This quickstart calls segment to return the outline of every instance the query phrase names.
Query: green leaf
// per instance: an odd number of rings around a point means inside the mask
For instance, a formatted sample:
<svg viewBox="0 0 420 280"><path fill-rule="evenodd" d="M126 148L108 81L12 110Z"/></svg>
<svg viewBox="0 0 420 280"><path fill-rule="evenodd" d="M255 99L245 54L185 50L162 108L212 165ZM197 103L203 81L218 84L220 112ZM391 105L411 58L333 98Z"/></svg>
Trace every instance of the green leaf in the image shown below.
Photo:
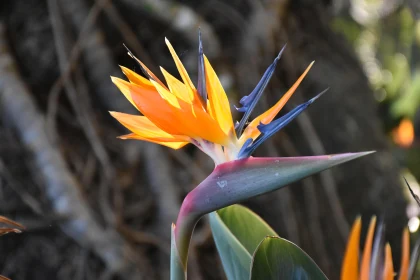
<svg viewBox="0 0 420 280"><path fill-rule="evenodd" d="M277 235L274 230L269 227L259 216L247 208L239 205L233 205L210 214L210 223L217 249L221 258L226 275L229 280L236 280L249 279L252 255L257 247L264 238L269 235Z"/></svg>
<svg viewBox="0 0 420 280"><path fill-rule="evenodd" d="M251 256L262 240L267 236L279 236L263 219L249 209L243 206L239 205L233 205L217 211L217 213L228 228L231 232L245 248L248 252Z"/></svg>
<svg viewBox="0 0 420 280"><path fill-rule="evenodd" d="M227 227L220 218L220 216L215 212L209 213L210 219L210 224L212 229L213 235L214 240L222 262L222 264L228 280L243 279L249 279L250 271L250 265L252 257L238 240L233 235Z"/></svg>
<svg viewBox="0 0 420 280"><path fill-rule="evenodd" d="M301 249L296 245L289 241L278 237L266 237L259 245L253 256L251 272L251 280L258 280L262 279L267 280L290 279L304 280L308 279L315 280L325 280L327 278L313 260Z"/></svg>

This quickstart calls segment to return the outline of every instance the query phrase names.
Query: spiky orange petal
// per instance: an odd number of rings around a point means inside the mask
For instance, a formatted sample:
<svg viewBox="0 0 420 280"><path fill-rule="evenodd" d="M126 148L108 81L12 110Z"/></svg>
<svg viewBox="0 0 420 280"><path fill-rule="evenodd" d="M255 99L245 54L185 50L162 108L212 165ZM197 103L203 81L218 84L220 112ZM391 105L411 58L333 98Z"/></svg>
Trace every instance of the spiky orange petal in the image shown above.
<svg viewBox="0 0 420 280"><path fill-rule="evenodd" d="M365 242L364 249L361 266L360 273L360 280L369 280L370 266L371 260L372 242L373 240L376 223L376 217L372 217L369 227Z"/></svg>
<svg viewBox="0 0 420 280"><path fill-rule="evenodd" d="M359 273L359 245L360 239L361 223L361 219L359 216L354 223L351 230L345 254L343 261L341 273L341 280L357 280Z"/></svg>
<svg viewBox="0 0 420 280"><path fill-rule="evenodd" d="M198 97L196 89L188 74L186 70L175 51L171 44L167 38L165 38L165 42L172 56L179 73L186 87L187 87L188 93L190 95L190 99L193 100L193 103L198 106L201 104L199 97Z"/></svg>
<svg viewBox="0 0 420 280"><path fill-rule="evenodd" d="M178 99L174 94L164 87L163 87L158 83L152 80L152 84L154 85L156 89L163 99L164 99L173 107L180 109L180 105Z"/></svg>
<svg viewBox="0 0 420 280"><path fill-rule="evenodd" d="M123 66L120 66L124 74L129 80L132 83L139 85L139 86L148 87L152 89L154 88L153 84L147 79L143 77L137 73Z"/></svg>
<svg viewBox="0 0 420 280"><path fill-rule="evenodd" d="M140 64L140 65L150 78L154 80L156 82L160 84L161 86L166 88L165 84L160 81L160 79L159 79L154 75L152 71L150 71L146 65L136 57L131 55L129 52L129 54L130 56Z"/></svg>
<svg viewBox="0 0 420 280"><path fill-rule="evenodd" d="M405 228L403 233L402 242L402 256L401 263L400 267L399 280L408 280L409 266L409 233L407 229L408 228Z"/></svg>
<svg viewBox="0 0 420 280"><path fill-rule="evenodd" d="M137 109L138 109L132 98L130 91L130 83L127 82L119 78L111 76L111 79L112 81L118 88L123 94L130 103ZM155 89L154 92L155 90L157 94L157 92Z"/></svg>
<svg viewBox="0 0 420 280"><path fill-rule="evenodd" d="M195 105L186 102L181 99L177 99L177 104L171 103L175 108L172 116L172 121L182 130L182 134L187 135L193 138L201 138L215 143L226 144L228 139L226 135L216 121L210 117L210 115L201 108ZM177 98L173 94L156 83L155 86L159 93L166 98Z"/></svg>
<svg viewBox="0 0 420 280"><path fill-rule="evenodd" d="M112 77L113 83L122 91L124 95L131 95L131 99L135 105L138 110L149 119L157 126L161 129L170 134L179 135L183 134L179 128L173 124L173 120L174 110L177 109L172 107L164 98L162 98L155 88L153 91L151 88L133 84L118 78Z"/></svg>
<svg viewBox="0 0 420 280"><path fill-rule="evenodd" d="M294 93L311 68L314 63L313 61L306 69L303 74L299 77L289 90L285 93L277 103L268 110L263 113L254 119L246 128L240 138L240 143L243 144L247 139L251 138L255 140L260 134L260 132L257 127L261 123L266 124L270 123L284 106Z"/></svg>
<svg viewBox="0 0 420 280"><path fill-rule="evenodd" d="M188 93L188 89L187 88L184 84L169 73L163 68L161 67L162 74L163 74L168 85L169 89L174 95L188 103L192 104L193 99L192 98Z"/></svg>
<svg viewBox="0 0 420 280"><path fill-rule="evenodd" d="M118 137L118 138L126 140L129 139L145 141L166 146L173 149L179 149L183 147L188 144L190 143L188 142L174 142L160 141L157 139L149 138L145 138L140 136L133 133L125 135L123 135Z"/></svg>
<svg viewBox="0 0 420 280"><path fill-rule="evenodd" d="M204 56L204 64L206 79L206 87L209 101L208 105L208 109L215 120L217 121L224 132L229 135L234 135L235 131L230 108L230 104L226 94L214 70L208 60L206 56Z"/></svg>
<svg viewBox="0 0 420 280"><path fill-rule="evenodd" d="M392 257L392 252L389 243L387 243L385 249L385 258L383 275L383 279L386 280L393 280L394 278L394 271Z"/></svg>
<svg viewBox="0 0 420 280"><path fill-rule="evenodd" d="M140 137L147 138L155 139L159 141L174 142L187 142L190 140L189 137L181 135L173 135L168 133L164 131L158 127L145 116L139 116L116 112L110 112L111 115L118 120L118 121L132 132Z"/></svg>

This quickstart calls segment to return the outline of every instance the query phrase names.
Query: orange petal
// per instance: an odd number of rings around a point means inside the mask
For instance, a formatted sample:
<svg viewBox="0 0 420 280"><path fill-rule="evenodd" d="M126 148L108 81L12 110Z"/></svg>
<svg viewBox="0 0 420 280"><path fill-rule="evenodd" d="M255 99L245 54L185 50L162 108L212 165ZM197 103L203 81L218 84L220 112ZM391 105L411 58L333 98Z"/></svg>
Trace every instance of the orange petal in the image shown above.
<svg viewBox="0 0 420 280"><path fill-rule="evenodd" d="M174 94L164 87L163 87L158 83L152 80L152 84L154 85L156 89L163 99L164 99L172 106L179 109L180 107L180 103L179 105L178 99Z"/></svg>
<svg viewBox="0 0 420 280"><path fill-rule="evenodd" d="M190 78L186 70L175 51L171 44L167 38L165 38L165 42L173 58L177 68L184 83L187 88L190 99L193 100L196 105L199 105L200 102L197 95L195 87Z"/></svg>
<svg viewBox="0 0 420 280"><path fill-rule="evenodd" d="M365 242L364 250L362 260L360 274L360 280L369 280L369 276L370 270L371 259L372 243L375 229L376 221L376 217L372 217L369 227Z"/></svg>
<svg viewBox="0 0 420 280"><path fill-rule="evenodd" d="M219 125L208 113L203 110L201 106L193 105L187 103L179 99L179 101L181 108L180 118L174 122L181 126L186 128L189 134L185 134L193 138L198 137L209 141L215 143L223 145L227 144L228 140L229 140L226 134L222 130Z"/></svg>
<svg viewBox="0 0 420 280"><path fill-rule="evenodd" d="M226 134L222 131L217 122L210 117L205 111L180 99L178 99L171 93L157 83L152 81L160 94L153 94L141 88L136 85L132 85L130 91L134 102L142 113L161 129L171 134L178 135L185 135L194 138L202 138L211 142L221 144L225 144L227 140ZM168 100L171 98L175 98L171 102L176 102L174 107Z"/></svg>
<svg viewBox="0 0 420 280"><path fill-rule="evenodd" d="M314 62L312 62L306 69L303 73L292 86L281 98L277 103L268 110L254 119L246 128L240 138L240 143L244 143L247 139L251 138L255 140L260 134L260 132L257 127L260 123L266 124L270 123L284 106L294 93L311 68Z"/></svg>
<svg viewBox="0 0 420 280"><path fill-rule="evenodd" d="M112 78L113 81L126 96L131 95L130 101L134 103L137 109L153 123L162 130L173 135L184 135L193 138L200 138L223 145L227 143L227 137L218 124L211 116L200 107L191 104L179 99L168 90L152 79L151 83L156 87L152 89L148 86L142 86L132 83L130 83L118 78Z"/></svg>
<svg viewBox="0 0 420 280"><path fill-rule="evenodd" d="M129 53L130 57L131 57L139 63L143 69L153 80L161 85L161 86L166 88L165 84L160 81L153 73L153 72L149 70L145 64L136 57Z"/></svg>
<svg viewBox="0 0 420 280"><path fill-rule="evenodd" d="M150 87L143 87L136 84L132 84L121 79L113 77L112 80L123 93L126 96L131 96L129 100L133 103L139 111L149 119L157 126L161 129L171 134L182 135L182 134L173 121L174 108L164 99L160 95L154 87L153 91Z"/></svg>
<svg viewBox="0 0 420 280"><path fill-rule="evenodd" d="M183 147L189 143L190 142L170 142L160 141L156 139L152 138L145 138L140 136L133 133L131 134L123 135L118 137L118 138L126 140L126 139L130 139L139 140L145 141L158 144L169 147L173 149L179 149Z"/></svg>
<svg viewBox="0 0 420 280"><path fill-rule="evenodd" d="M111 79L112 81L129 101L132 105L138 109L132 98L130 91L130 84L123 80L119 78L111 76Z"/></svg>
<svg viewBox="0 0 420 280"><path fill-rule="evenodd" d="M152 81L155 85L156 88L163 98L169 102L175 109L173 113L172 120L173 124L178 126L183 135L187 135L193 138L202 138L219 144L221 140L225 143L227 138L216 122L204 111L200 108L196 106L179 99L173 94L156 83Z"/></svg>
<svg viewBox="0 0 420 280"><path fill-rule="evenodd" d="M24 227L23 225L8 218L4 216L1 216L0 214L0 223L4 223L10 226L13 226L17 228L24 229L25 229L25 225Z"/></svg>
<svg viewBox="0 0 420 280"><path fill-rule="evenodd" d="M402 256L401 263L400 267L399 280L408 280L409 268L409 233L407 229L408 228L405 228L403 233L402 244Z"/></svg>
<svg viewBox="0 0 420 280"><path fill-rule="evenodd" d="M234 135L235 131L230 108L230 104L226 94L214 70L208 60L206 56L204 56L204 63L206 79L206 87L209 101L208 105L208 109L213 117L219 124L222 130L228 135Z"/></svg>
<svg viewBox="0 0 420 280"><path fill-rule="evenodd" d="M173 58L177 68L179 72L182 79L186 86L190 87L191 89L195 89L195 87L190 78L186 70L175 51L171 44L167 38L165 38L165 42Z"/></svg>
<svg viewBox="0 0 420 280"><path fill-rule="evenodd" d="M385 259L384 266L383 279L386 280L393 280L394 278L394 270L393 265L391 248L389 244L390 243L387 243L385 249Z"/></svg>
<svg viewBox="0 0 420 280"><path fill-rule="evenodd" d="M180 135L173 135L168 133L164 131L158 127L145 116L139 116L116 112L110 112L112 116L118 120L118 121L132 132L138 136L144 138L151 138L155 139L159 141L172 142L187 142L190 140L188 137Z"/></svg>
<svg viewBox="0 0 420 280"><path fill-rule="evenodd" d="M171 92L176 96L181 99L191 104L193 100L192 101L192 96L189 95L187 87L184 84L169 73L163 68L161 67L162 74L163 74L168 85L170 92Z"/></svg>
<svg viewBox="0 0 420 280"><path fill-rule="evenodd" d="M341 273L341 280L357 280L359 272L359 245L360 239L361 223L361 219L359 216L354 223L352 227L350 235L348 241L345 254L343 261Z"/></svg>
<svg viewBox="0 0 420 280"><path fill-rule="evenodd" d="M154 87L152 83L147 79L143 77L137 73L123 66L120 66L124 74L129 80L130 82L138 85L141 86L153 88Z"/></svg>

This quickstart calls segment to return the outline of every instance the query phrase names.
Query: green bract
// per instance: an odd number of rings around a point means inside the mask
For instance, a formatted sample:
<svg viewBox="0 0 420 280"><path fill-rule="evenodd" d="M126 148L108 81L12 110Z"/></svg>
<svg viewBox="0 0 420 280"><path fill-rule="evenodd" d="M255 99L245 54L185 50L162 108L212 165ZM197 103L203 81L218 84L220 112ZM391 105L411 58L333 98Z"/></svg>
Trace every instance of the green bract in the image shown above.
<svg viewBox="0 0 420 280"><path fill-rule="evenodd" d="M277 236L274 230L257 215L245 207L238 205L233 205L210 214L210 223L216 245L226 274L228 279L249 279L250 275L250 268L252 260L252 255L259 244L267 235Z"/></svg>

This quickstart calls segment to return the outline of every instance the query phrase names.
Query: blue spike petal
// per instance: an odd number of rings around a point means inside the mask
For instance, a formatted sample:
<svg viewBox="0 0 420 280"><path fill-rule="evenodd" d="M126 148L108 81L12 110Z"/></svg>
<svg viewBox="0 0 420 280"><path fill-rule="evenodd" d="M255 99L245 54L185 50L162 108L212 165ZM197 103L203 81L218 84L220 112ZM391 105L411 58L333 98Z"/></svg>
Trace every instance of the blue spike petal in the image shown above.
<svg viewBox="0 0 420 280"><path fill-rule="evenodd" d="M201 100L204 107L206 107L207 101L206 81L204 63L204 58L202 42L201 37L201 31L199 28L199 39L198 60L198 75L197 90L200 96L201 96Z"/></svg>
<svg viewBox="0 0 420 280"><path fill-rule="evenodd" d="M266 140L274 134L284 127L294 119L310 105L329 89L327 89L322 92L308 101L298 106L289 112L285 115L275 120L268 124L264 124L260 123L257 127L262 134L263 135L250 145L249 144L248 139L243 146L238 154L238 159L249 157L256 149L260 145Z"/></svg>
<svg viewBox="0 0 420 280"><path fill-rule="evenodd" d="M240 103L243 107L239 108L235 108L240 112L244 112L244 114L236 130L236 131L239 136L241 132L250 115L252 111L255 107L263 92L271 78L273 74L277 64L286 46L286 44L281 50L278 55L273 62L267 69L259 82L252 92L248 95L241 98Z"/></svg>
<svg viewBox="0 0 420 280"><path fill-rule="evenodd" d="M241 148L238 153L238 158L242 158L244 157L239 157L240 155L244 154L245 153L246 153L247 148L250 146L253 140L252 138L248 138L245 142Z"/></svg>
<svg viewBox="0 0 420 280"><path fill-rule="evenodd" d="M384 243L385 226L383 220L384 219L380 219L377 226L375 231L376 231L374 239L374 243L372 249L371 258L370 279L378 279L380 274L383 270L382 264L384 263L384 251L383 253Z"/></svg>

